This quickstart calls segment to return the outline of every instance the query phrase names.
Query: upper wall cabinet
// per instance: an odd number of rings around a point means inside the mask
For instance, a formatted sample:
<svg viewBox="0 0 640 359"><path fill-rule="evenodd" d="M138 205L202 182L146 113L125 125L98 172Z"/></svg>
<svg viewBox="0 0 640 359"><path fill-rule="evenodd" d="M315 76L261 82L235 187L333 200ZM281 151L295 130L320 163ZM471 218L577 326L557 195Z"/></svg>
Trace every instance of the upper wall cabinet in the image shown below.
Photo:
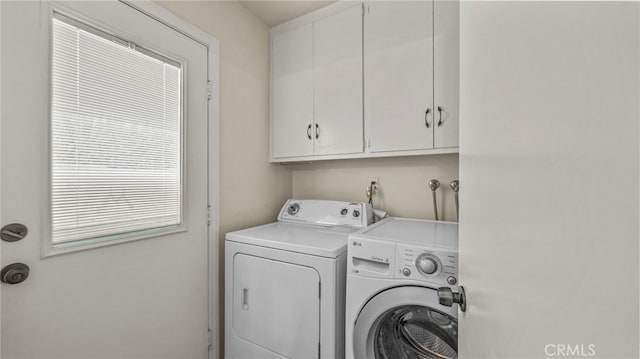
<svg viewBox="0 0 640 359"><path fill-rule="evenodd" d="M458 152L458 87L459 1L438 0L434 1L375 1L363 3L339 2L271 29L272 43L271 161L278 162L450 153Z"/></svg>
<svg viewBox="0 0 640 359"><path fill-rule="evenodd" d="M400 2L375 2L365 3L364 29L364 75L365 121L367 132L367 148L369 152L409 151L450 148L458 148L458 49L459 3L455 1Z"/></svg>
<svg viewBox="0 0 640 359"><path fill-rule="evenodd" d="M271 43L272 48L271 141L272 158L277 160L310 156L363 153L363 104L362 81L362 6L351 3L349 7L340 9L309 23L297 26L273 29Z"/></svg>

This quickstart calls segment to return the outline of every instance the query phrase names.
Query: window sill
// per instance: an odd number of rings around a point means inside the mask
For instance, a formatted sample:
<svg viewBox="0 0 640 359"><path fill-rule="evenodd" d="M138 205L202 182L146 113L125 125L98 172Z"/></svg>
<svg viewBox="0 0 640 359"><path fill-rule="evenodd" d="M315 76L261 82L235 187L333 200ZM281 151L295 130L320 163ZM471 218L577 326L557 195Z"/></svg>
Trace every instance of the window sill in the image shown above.
<svg viewBox="0 0 640 359"><path fill-rule="evenodd" d="M50 236L44 239L41 257L43 259L60 255L67 254L104 247L146 239L175 234L187 231L186 225L177 225L146 230L104 237L95 238L55 244L50 241Z"/></svg>

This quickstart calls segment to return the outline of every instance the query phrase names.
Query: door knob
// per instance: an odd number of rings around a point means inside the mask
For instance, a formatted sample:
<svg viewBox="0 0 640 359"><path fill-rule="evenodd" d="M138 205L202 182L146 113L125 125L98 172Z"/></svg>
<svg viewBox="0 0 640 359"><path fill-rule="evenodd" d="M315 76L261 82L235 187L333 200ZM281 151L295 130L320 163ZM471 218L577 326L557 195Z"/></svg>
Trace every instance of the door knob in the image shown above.
<svg viewBox="0 0 640 359"><path fill-rule="evenodd" d="M26 264L22 263L14 263L4 267L0 273L0 279L3 283L12 284L17 284L22 282L28 278L30 269Z"/></svg>
<svg viewBox="0 0 640 359"><path fill-rule="evenodd" d="M437 292L440 304L446 306L451 307L455 303L459 304L460 309L462 312L466 312L466 297L464 287L460 285L458 293L453 292L451 288L447 287L440 287Z"/></svg>
<svg viewBox="0 0 640 359"><path fill-rule="evenodd" d="M0 233L0 238L5 241L9 242L13 242L18 241L22 239L26 236L28 232L28 228L24 225L19 223L13 223L5 225L1 228Z"/></svg>

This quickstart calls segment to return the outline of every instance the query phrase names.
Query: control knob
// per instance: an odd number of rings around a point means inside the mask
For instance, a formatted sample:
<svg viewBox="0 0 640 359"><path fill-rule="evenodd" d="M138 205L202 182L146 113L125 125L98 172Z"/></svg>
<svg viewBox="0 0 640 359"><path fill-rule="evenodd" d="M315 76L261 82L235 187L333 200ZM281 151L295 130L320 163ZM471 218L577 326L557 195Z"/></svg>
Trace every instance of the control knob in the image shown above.
<svg viewBox="0 0 640 359"><path fill-rule="evenodd" d="M287 212L290 215L295 215L299 212L300 208L300 205L297 203L293 203L288 207Z"/></svg>
<svg viewBox="0 0 640 359"><path fill-rule="evenodd" d="M418 257L416 261L416 266L420 272L424 274L429 275L436 273L438 269L438 265L437 260L433 257L427 254L423 254Z"/></svg>
<svg viewBox="0 0 640 359"><path fill-rule="evenodd" d="M356 218L360 216L360 211L358 209L354 209L353 212L353 217Z"/></svg>
<svg viewBox="0 0 640 359"><path fill-rule="evenodd" d="M348 209L347 208L343 208L340 212L341 215L344 216L348 213Z"/></svg>

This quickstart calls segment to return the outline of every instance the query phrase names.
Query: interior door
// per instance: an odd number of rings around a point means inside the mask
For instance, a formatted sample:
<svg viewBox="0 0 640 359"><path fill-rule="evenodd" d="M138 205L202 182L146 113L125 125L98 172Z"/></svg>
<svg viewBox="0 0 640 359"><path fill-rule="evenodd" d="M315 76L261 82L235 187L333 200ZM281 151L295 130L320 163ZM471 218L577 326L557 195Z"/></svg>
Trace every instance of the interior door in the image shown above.
<svg viewBox="0 0 640 359"><path fill-rule="evenodd" d="M208 356L207 182L207 48L124 3L115 1L59 3L41 2L2 2L2 94L1 183L3 224L17 222L26 225L29 231L25 238L14 243L2 242L2 264L22 262L31 268L27 281L14 285L2 284L2 358L79 358L204 358ZM180 61L183 67L183 150L184 176L181 230L151 238L52 256L41 256L42 250L52 240L48 236L51 219L48 215L49 195L49 131L50 127L52 7L61 13L131 40Z"/></svg>
<svg viewBox="0 0 640 359"><path fill-rule="evenodd" d="M460 358L532 358L559 357L638 358L638 266L639 130L640 4L615 2L462 2L461 11L460 240L460 282L467 290L468 311L460 315Z"/></svg>
<svg viewBox="0 0 640 359"><path fill-rule="evenodd" d="M314 155L320 155L358 153L363 151L363 108L362 79L362 12L361 3L350 8L316 21L313 25L314 33L313 43L314 65L314 84L315 144Z"/></svg>
<svg viewBox="0 0 640 359"><path fill-rule="evenodd" d="M432 1L374 1L365 4L364 31L364 107L368 145L371 152L426 149L433 148L433 7Z"/></svg>
<svg viewBox="0 0 640 359"><path fill-rule="evenodd" d="M250 343L269 352L276 353L288 358L313 358L318 357L320 338L320 310L319 287L320 279L317 271L310 267L241 254L237 254L233 259L233 328L236 334ZM266 351L263 356L269 356Z"/></svg>

